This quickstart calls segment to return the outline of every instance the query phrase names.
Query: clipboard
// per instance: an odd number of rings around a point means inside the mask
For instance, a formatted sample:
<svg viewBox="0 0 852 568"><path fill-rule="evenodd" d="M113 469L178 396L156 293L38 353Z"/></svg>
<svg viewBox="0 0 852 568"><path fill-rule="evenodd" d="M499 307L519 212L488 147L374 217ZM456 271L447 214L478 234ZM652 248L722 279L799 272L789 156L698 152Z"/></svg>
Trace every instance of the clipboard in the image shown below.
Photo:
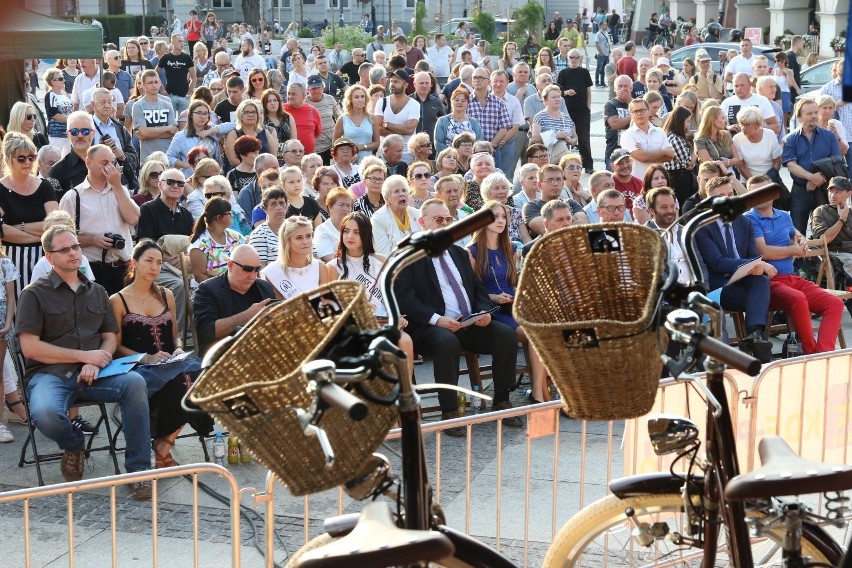
<svg viewBox="0 0 852 568"><path fill-rule="evenodd" d="M470 326L482 319L487 315L489 315L499 310L499 306L495 306L495 307L488 310L484 310L479 312L462 317L460 316L458 320L461 325L461 328L465 328Z"/></svg>
<svg viewBox="0 0 852 568"><path fill-rule="evenodd" d="M139 362L144 355L140 353L119 358L112 361L105 367L100 370L97 376L100 379L123 374L132 370Z"/></svg>
<svg viewBox="0 0 852 568"><path fill-rule="evenodd" d="M762 262L762 257L758 257L750 261L744 263L740 265L725 285L726 286L734 283L738 281L747 276L752 269L756 266Z"/></svg>

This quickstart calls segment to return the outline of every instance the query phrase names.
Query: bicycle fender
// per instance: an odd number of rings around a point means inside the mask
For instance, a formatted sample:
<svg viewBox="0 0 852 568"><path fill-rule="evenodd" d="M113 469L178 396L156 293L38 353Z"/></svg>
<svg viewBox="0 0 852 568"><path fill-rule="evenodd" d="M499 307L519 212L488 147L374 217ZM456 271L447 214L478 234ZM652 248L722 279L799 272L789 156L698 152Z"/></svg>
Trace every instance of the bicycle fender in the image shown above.
<svg viewBox="0 0 852 568"><path fill-rule="evenodd" d="M466 534L453 529L444 525L437 525L434 529L446 535L451 541L455 547L453 558L462 562L474 568L518 568L518 565L495 550L483 543Z"/></svg>
<svg viewBox="0 0 852 568"><path fill-rule="evenodd" d="M621 499L647 494L679 494L684 483L684 477L675 476L665 472L653 472L655 473L642 474L615 479L610 482L609 489L614 495ZM703 475L692 475L690 480L699 486L703 486Z"/></svg>

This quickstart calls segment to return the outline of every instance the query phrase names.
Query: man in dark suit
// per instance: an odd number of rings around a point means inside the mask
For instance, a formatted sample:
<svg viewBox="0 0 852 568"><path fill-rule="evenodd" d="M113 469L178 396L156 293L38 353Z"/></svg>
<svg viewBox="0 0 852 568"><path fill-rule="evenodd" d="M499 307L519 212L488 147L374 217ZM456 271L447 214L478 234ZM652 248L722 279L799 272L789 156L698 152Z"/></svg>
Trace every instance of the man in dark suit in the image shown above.
<svg viewBox="0 0 852 568"><path fill-rule="evenodd" d="M489 313L473 325L462 327L458 317L493 308L491 302L482 283L473 272L468 253L460 247L454 245L440 257L420 260L402 272L396 281L396 292L401 309L409 323L406 330L412 337L418 352L434 355L435 380L439 383L458 385L459 359L463 350L493 355L494 395L492 410L510 409L509 388L514 378L516 366L517 342L515 331L505 324L492 320ZM439 199L429 199L422 206L419 222L424 229L431 230L446 226L452 219L446 206ZM441 390L439 396L443 420L459 417L455 391ZM504 426L520 427L524 424L518 417L503 419ZM450 436L464 436L464 428L452 428L445 432Z"/></svg>
<svg viewBox="0 0 852 568"><path fill-rule="evenodd" d="M745 277L732 284L725 285L739 266L759 256L753 236L752 222L742 215L730 223L716 222L699 231L695 238L697 248L704 262L711 290L722 288L721 305L724 310L745 312L746 330L748 334L742 341L742 348L763 362L771 361L771 345L765 333L770 295L769 281L778 271L768 262L761 262ZM733 196L733 187L727 175L709 180L706 186L707 194L711 196Z"/></svg>
<svg viewBox="0 0 852 568"><path fill-rule="evenodd" d="M262 268L258 254L251 245L246 244L235 247L227 264L227 271L219 276L203 281L196 291L193 303L193 311L198 337L199 355L203 356L216 341L235 332L237 328L246 324L251 318L262 310L275 296L274 289L270 283L257 278Z"/></svg>

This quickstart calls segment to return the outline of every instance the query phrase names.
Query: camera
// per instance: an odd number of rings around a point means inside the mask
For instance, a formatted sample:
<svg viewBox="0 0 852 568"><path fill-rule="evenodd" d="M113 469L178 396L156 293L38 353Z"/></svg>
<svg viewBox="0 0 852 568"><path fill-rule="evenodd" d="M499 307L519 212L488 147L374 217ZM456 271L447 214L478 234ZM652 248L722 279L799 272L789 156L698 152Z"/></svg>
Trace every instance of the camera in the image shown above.
<svg viewBox="0 0 852 568"><path fill-rule="evenodd" d="M104 237L112 240L112 248L120 250L124 249L126 244L125 238L121 235L116 233L104 233Z"/></svg>

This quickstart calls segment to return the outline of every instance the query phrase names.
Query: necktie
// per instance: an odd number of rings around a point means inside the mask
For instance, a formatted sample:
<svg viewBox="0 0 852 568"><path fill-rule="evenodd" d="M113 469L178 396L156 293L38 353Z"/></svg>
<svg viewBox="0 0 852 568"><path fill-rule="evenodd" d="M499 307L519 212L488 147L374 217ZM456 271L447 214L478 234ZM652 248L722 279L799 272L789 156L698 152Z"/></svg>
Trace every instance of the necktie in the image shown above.
<svg viewBox="0 0 852 568"><path fill-rule="evenodd" d="M734 240L730 224L726 223L724 225L725 232L726 250L727 256L733 258L737 257L734 247Z"/></svg>
<svg viewBox="0 0 852 568"><path fill-rule="evenodd" d="M454 276L446 260L444 254L438 257L441 268L452 290L458 304L462 316L466 316L470 314L466 299L460 284Z"/></svg>

